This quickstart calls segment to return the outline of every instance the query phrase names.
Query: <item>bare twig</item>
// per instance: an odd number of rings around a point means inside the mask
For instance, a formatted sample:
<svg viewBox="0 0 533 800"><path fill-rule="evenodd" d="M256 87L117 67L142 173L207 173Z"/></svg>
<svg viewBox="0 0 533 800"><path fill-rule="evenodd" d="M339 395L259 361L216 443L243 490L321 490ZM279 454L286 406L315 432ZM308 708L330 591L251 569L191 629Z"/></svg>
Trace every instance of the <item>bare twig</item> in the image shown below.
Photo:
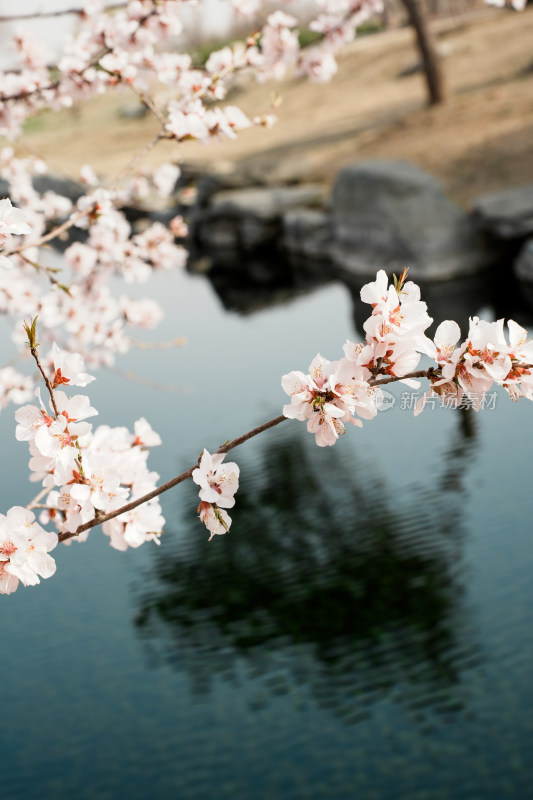
<svg viewBox="0 0 533 800"><path fill-rule="evenodd" d="M117 176L112 181L108 186L108 190L112 190L118 186L126 176L130 174L152 149L163 139L168 138L162 128L145 146L142 150L137 153Z"/></svg>
<svg viewBox="0 0 533 800"><path fill-rule="evenodd" d="M72 8L53 11L42 11L33 13L8 15L0 16L0 23L7 23L21 21L27 21L44 18L49 18L72 15L85 16L87 12L82 8ZM128 4L124 2L119 3L107 6L106 11L110 11L123 8Z"/></svg>
<svg viewBox="0 0 533 800"><path fill-rule="evenodd" d="M54 268L44 266L30 259L21 252L17 254L26 263L34 268L38 272L44 272L47 276L51 284L55 286L70 295L70 290L68 286L62 283L54 277L54 273L60 271Z"/></svg>
<svg viewBox="0 0 533 800"><path fill-rule="evenodd" d="M120 377L130 381L135 382L154 390L158 392L181 393L187 393L191 392L190 387L173 384L167 384L152 380L141 375L132 370L122 370L112 366L105 366L106 370Z"/></svg>
<svg viewBox="0 0 533 800"><path fill-rule="evenodd" d="M44 487L36 496L26 507L26 509L31 510L35 508L40 508L40 501L46 494L50 492L50 487Z"/></svg>
<svg viewBox="0 0 533 800"><path fill-rule="evenodd" d="M153 99L147 94L119 76L118 76L121 83L136 95L141 102L154 114L163 128L166 124L166 120L162 112Z"/></svg>
<svg viewBox="0 0 533 800"><path fill-rule="evenodd" d="M187 337L175 337L177 338L164 342L146 342L132 338L129 339L130 344L138 349L145 350L167 350L179 347L184 347L187 343Z"/></svg>

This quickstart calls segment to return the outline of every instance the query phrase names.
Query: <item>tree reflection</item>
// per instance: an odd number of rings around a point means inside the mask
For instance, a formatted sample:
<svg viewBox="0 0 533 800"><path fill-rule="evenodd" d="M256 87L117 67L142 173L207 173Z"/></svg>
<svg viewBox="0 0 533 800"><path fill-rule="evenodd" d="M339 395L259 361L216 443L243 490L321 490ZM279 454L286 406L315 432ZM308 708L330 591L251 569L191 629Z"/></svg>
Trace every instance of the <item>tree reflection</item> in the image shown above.
<svg viewBox="0 0 533 800"><path fill-rule="evenodd" d="M338 281L346 286L352 296L354 326L362 340L366 335L362 327L370 312L369 306L360 300L360 289L373 278L353 275L337 269L328 262L309 260L289 260L269 249L246 259L246 269L243 269L243 261L233 256L213 258L207 277L225 308L243 314L252 313L260 309L285 303L300 295L314 290L332 281ZM443 281L416 281L421 287L422 299L427 302L429 315L434 319L432 330L451 315L460 326L463 336L468 332L469 318L479 313L481 309L490 309L494 318L511 318L526 326L533 325L533 292L527 284L519 282L513 277L509 261L495 266L493 270Z"/></svg>
<svg viewBox="0 0 533 800"><path fill-rule="evenodd" d="M458 427L442 458L442 469L429 486L413 488L407 501L393 497L382 479L349 455L347 464L329 450L317 452L312 442L298 431L263 443L259 462L242 469L243 475L256 472L239 490L233 525L242 533L209 543L198 535L196 519L181 539L189 544L169 553L173 536L169 534L164 554L158 553L152 570L145 578L136 623L156 666L162 661L186 672L197 696L208 694L216 678L253 685L251 705L263 705L279 694L289 694L294 705L314 702L353 722L366 714L377 697L391 693L414 713L451 713L463 707L459 683L460 671L477 657L463 602L461 503L462 482L467 456L471 459L476 433L471 412L456 412Z"/></svg>

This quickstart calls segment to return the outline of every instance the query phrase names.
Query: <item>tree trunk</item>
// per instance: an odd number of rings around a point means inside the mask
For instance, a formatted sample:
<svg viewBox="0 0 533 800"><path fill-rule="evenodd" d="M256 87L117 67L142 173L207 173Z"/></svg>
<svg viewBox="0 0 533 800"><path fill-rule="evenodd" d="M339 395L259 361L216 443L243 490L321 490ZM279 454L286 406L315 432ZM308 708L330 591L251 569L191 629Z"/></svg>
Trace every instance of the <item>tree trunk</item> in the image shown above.
<svg viewBox="0 0 533 800"><path fill-rule="evenodd" d="M401 0L408 12L410 24L414 28L421 57L428 91L430 105L436 105L442 103L446 98L445 83L440 59L433 36L430 31L426 9L421 0Z"/></svg>

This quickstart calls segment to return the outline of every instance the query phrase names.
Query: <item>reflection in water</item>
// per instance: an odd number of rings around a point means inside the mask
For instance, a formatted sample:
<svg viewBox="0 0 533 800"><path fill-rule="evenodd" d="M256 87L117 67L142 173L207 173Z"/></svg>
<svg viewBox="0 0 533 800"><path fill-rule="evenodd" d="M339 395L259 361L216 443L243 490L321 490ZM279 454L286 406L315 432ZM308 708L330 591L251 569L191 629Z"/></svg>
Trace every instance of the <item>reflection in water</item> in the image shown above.
<svg viewBox="0 0 533 800"><path fill-rule="evenodd" d="M261 309L285 303L300 295L313 290L333 280L334 276L323 267L313 262L298 265L290 264L280 256L266 250L261 256L248 256L236 262L234 258L214 261L207 276L226 310L246 314L252 313Z"/></svg>
<svg viewBox="0 0 533 800"><path fill-rule="evenodd" d="M208 695L216 677L235 682L254 681L253 707L269 703L275 697L285 693L297 708L315 703L351 723L366 716L377 699L391 695L421 721L429 713L449 714L462 709L459 673L477 657L463 602L461 503L462 479L472 455L476 432L472 412L456 412L458 428L441 460L442 472L432 478L432 486L410 490L408 500L390 497L386 484L361 463L340 464L338 454L323 450L318 468L315 460L316 448L310 439L297 434L264 442L255 481L243 482L234 515L235 526L249 535L229 536L210 544L195 531L184 531L182 547L169 554L172 535L143 583L136 623L156 666L161 660L186 673L198 697Z"/></svg>
<svg viewBox="0 0 533 800"><path fill-rule="evenodd" d="M360 336L364 338L363 323L369 315L369 306L360 300L360 290L370 279L341 272L328 263L317 261L288 261L278 254L275 258L270 251L246 258L245 265L233 257L214 261L207 275L225 309L245 314L251 313L261 308L277 305L334 280L342 282L349 289L354 305L354 324ZM512 318L527 327L533 325L533 307L532 292L528 284L520 283L513 276L510 263L497 264L491 271L440 282L419 283L423 299L427 302L429 314L434 320L434 327L451 317L459 323L464 335L468 331L469 318L479 313L482 308L490 308L495 318Z"/></svg>

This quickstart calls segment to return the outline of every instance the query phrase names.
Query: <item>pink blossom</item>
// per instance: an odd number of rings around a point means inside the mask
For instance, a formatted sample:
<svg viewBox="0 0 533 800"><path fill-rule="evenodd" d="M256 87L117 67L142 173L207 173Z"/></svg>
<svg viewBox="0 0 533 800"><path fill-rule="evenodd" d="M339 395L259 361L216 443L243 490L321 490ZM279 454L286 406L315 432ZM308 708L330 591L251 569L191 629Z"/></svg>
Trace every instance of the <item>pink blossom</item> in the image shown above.
<svg viewBox="0 0 533 800"><path fill-rule="evenodd" d="M232 522L231 519L225 510L218 507L217 505L202 501L199 506L198 509L200 519L205 525L210 532L209 542L216 535L222 535L228 532Z"/></svg>
<svg viewBox="0 0 533 800"><path fill-rule="evenodd" d="M51 577L55 573L56 567L54 560L48 554L57 544L57 536L44 530L35 520L34 514L21 506L14 506L4 515L0 514L0 593L11 593L17 588L19 580L25 586L39 584L39 576L43 578Z"/></svg>
<svg viewBox="0 0 533 800"><path fill-rule="evenodd" d="M19 235L31 233L31 229L26 221L24 212L19 209L13 207L9 198L0 199L0 247L5 247L10 245L12 234Z"/></svg>
<svg viewBox="0 0 533 800"><path fill-rule="evenodd" d="M200 499L209 503L215 503L222 508L232 508L235 504L234 495L238 489L239 467L233 462L222 464L224 454L211 454L204 448L199 467L192 472L192 480L200 486Z"/></svg>

